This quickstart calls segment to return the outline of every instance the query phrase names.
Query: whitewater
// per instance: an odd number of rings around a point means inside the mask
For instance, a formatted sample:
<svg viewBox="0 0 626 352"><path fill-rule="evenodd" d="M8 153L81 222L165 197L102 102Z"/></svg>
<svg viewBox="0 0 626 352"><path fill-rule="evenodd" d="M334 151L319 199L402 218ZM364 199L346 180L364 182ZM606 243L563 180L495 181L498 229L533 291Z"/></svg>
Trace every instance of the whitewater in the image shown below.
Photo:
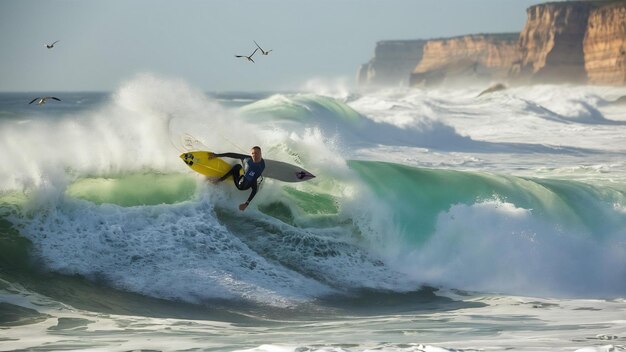
<svg viewBox="0 0 626 352"><path fill-rule="evenodd" d="M0 350L195 351L624 351L626 342L626 106L613 103L626 92L624 87L560 85L519 86L477 97L483 87L431 88L392 88L360 92L332 86L308 87L298 92L207 93L181 80L144 73L123 83L112 93L55 93L62 99L40 107L29 105L31 93L0 93ZM299 165L318 177L296 185L265 178L249 209L241 213L236 207L249 196L228 184L212 185L182 162L178 155L189 148L245 153L254 145L262 146L264 157Z"/></svg>

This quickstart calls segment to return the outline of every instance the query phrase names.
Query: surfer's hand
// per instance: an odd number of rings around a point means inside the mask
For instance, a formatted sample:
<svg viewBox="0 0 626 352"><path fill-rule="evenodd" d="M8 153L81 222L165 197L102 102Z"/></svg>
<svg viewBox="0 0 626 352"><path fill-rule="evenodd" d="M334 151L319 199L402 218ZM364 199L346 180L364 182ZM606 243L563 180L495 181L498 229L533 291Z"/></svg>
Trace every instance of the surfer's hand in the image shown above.
<svg viewBox="0 0 626 352"><path fill-rule="evenodd" d="M244 211L247 207L248 205L247 203L243 203L239 205L239 209L240 211Z"/></svg>
<svg viewBox="0 0 626 352"><path fill-rule="evenodd" d="M216 158L215 154L211 152L208 152L208 159L211 159Z"/></svg>

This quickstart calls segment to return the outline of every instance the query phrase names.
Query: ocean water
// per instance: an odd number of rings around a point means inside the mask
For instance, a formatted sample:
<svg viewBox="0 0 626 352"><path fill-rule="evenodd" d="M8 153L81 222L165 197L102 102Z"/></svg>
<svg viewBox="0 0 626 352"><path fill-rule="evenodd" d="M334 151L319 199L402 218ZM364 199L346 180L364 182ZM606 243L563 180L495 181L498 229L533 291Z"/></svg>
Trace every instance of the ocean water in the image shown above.
<svg viewBox="0 0 626 352"><path fill-rule="evenodd" d="M353 93L339 87L320 87L299 92L206 93L180 80L142 74L105 93L53 93L61 99L42 106L27 105L36 94L0 93L0 350L201 351L626 351L626 106L611 103L626 93L626 88L552 85L518 87L478 97L482 87L438 89L392 89ZM261 145L265 157L297 164L318 176L312 181L291 185L266 178L250 207L241 213L236 206L249 196L228 184L212 185L178 159L193 135L193 146L219 152L246 152L251 145Z"/></svg>

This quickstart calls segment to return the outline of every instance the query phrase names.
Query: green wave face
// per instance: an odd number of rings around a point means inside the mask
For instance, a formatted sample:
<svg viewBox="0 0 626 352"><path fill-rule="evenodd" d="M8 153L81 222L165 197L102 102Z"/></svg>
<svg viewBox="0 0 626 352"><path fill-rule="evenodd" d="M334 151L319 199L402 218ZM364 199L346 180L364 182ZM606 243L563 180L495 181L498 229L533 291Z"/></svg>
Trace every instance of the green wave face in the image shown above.
<svg viewBox="0 0 626 352"><path fill-rule="evenodd" d="M66 191L67 196L87 200L98 204L109 203L124 206L171 204L188 200L193 196L196 190L196 182L191 176L176 174L165 175L155 174L132 174L114 178L86 178L80 179L70 185Z"/></svg>
<svg viewBox="0 0 626 352"><path fill-rule="evenodd" d="M303 95L289 96L277 95L242 107L239 111L245 116L264 117L270 120L281 120L305 122L315 117L325 117L329 119L357 122L364 119L359 113L344 103L329 97L314 95Z"/></svg>
<svg viewBox="0 0 626 352"><path fill-rule="evenodd" d="M31 249L31 242L27 239L19 235L19 234L8 221L0 218L0 269L0 273L4 270L21 270L30 268L31 265L28 254Z"/></svg>
<svg viewBox="0 0 626 352"><path fill-rule="evenodd" d="M449 170L420 169L394 164L379 162L351 161L349 164L359 175L379 198L393 210L394 222L404 237L414 244L424 243L434 231L438 215L456 204L471 205L480 202L496 199L510 203L519 208L530 209L537 218L559 226L580 230L597 237L611 231L617 231L626 225L626 216L614 208L626 206L625 194L621 190L605 187L598 187L588 184L574 181L550 180Z"/></svg>

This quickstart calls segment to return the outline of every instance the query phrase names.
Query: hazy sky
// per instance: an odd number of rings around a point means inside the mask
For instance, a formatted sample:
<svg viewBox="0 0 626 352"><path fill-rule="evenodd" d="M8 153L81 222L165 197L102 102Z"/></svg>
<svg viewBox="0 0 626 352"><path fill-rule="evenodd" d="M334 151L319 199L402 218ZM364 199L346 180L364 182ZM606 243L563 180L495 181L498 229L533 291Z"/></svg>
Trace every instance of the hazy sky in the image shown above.
<svg viewBox="0 0 626 352"><path fill-rule="evenodd" d="M101 0L0 0L0 91L67 91L86 90L109 91L140 73L152 73L164 77L182 79L195 87L208 91L277 90L299 89L312 80L332 83L338 81L354 86L357 68L372 58L376 41L398 39L421 39L479 33L518 32L524 27L527 7L544 1L530 0L321 0L311 1L289 0ZM255 55L255 64L235 58L235 54L250 54L255 48L254 39L264 48L274 50L269 56ZM53 49L48 50L44 44L61 40Z"/></svg>

